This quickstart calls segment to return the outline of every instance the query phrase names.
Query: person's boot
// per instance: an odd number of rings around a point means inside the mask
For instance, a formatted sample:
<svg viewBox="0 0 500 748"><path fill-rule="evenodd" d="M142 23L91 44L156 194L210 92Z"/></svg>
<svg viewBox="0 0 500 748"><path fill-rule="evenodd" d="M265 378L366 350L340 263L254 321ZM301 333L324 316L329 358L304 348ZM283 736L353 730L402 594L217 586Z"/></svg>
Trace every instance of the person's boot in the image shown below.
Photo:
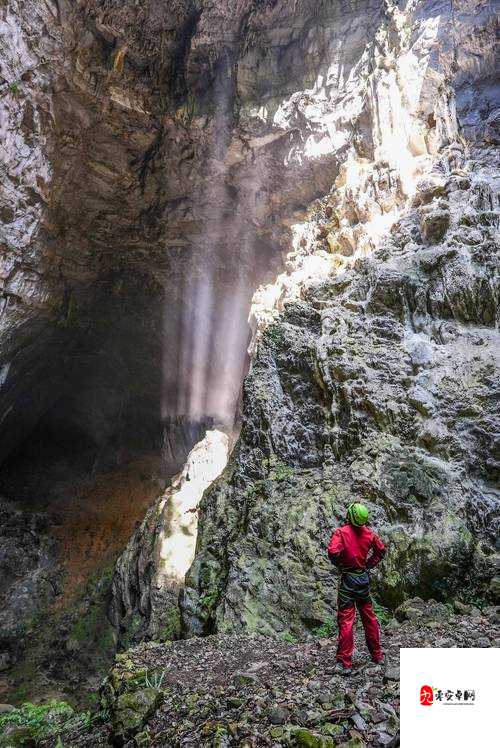
<svg viewBox="0 0 500 748"><path fill-rule="evenodd" d="M334 668L334 673L338 673L343 675L346 676L351 675L352 671L352 668L346 666L342 663L338 660Z"/></svg>

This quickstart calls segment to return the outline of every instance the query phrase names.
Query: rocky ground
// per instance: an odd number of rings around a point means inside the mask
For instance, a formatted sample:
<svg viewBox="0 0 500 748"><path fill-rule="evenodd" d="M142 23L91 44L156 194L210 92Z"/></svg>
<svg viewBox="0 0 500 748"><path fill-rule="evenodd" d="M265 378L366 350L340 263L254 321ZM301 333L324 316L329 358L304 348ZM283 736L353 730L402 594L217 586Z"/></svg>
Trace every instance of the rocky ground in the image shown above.
<svg viewBox="0 0 500 748"><path fill-rule="evenodd" d="M414 598L399 607L394 618L385 621L382 627L382 638L387 660L380 666L371 663L358 625L354 668L351 677L334 673L336 643L333 629L318 631L316 637L303 642L253 635L210 636L171 643L144 643L117 656L114 665L100 690L101 710L95 717L69 714L60 708L52 723L52 737L35 743L42 746L89 747L111 745L133 747L199 746L253 748L264 746L303 746L307 748L382 746L399 746L399 650L403 647L488 647L500 645L500 608L491 607L480 610L457 602L454 607ZM30 743L14 742L27 735L26 727L5 725L0 745L4 748Z"/></svg>

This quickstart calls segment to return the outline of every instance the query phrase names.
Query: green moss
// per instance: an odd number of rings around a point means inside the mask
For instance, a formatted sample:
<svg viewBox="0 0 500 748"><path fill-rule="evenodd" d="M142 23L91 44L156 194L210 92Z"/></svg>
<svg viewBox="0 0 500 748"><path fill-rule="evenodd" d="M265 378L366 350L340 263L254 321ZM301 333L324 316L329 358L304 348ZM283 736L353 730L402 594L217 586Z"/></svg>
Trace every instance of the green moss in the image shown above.
<svg viewBox="0 0 500 748"><path fill-rule="evenodd" d="M201 603L204 607L209 608L213 608L217 601L218 597L218 590L211 590L205 594L201 599Z"/></svg>
<svg viewBox="0 0 500 748"><path fill-rule="evenodd" d="M472 596L467 598L467 603L474 606L475 607L482 611L482 610L490 604L485 598L476 596Z"/></svg>
<svg viewBox="0 0 500 748"><path fill-rule="evenodd" d="M293 475L294 470L283 463L278 463L270 474L269 476L270 480L281 482L286 480Z"/></svg>
<svg viewBox="0 0 500 748"><path fill-rule="evenodd" d="M280 638L284 641L293 644L297 644L298 640L297 639L294 635L289 632L285 632L281 634L280 633Z"/></svg>
<svg viewBox="0 0 500 748"><path fill-rule="evenodd" d="M262 491L265 486L265 480L258 480L246 489L244 494L245 498L251 498L256 495L262 492Z"/></svg>
<svg viewBox="0 0 500 748"><path fill-rule="evenodd" d="M373 599L373 607L376 615L380 623L387 624L393 618L390 612L387 608L377 601Z"/></svg>
<svg viewBox="0 0 500 748"><path fill-rule="evenodd" d="M147 717L151 715L159 705L161 701L161 694L156 688L145 688L140 690L132 692L127 691L119 696L113 706L113 723L115 731L117 735L127 735L135 732L142 727Z"/></svg>
<svg viewBox="0 0 500 748"><path fill-rule="evenodd" d="M269 326L266 330L264 334L264 338L271 342L275 344L282 344L284 341L284 334L282 329L279 324L274 324Z"/></svg>
<svg viewBox="0 0 500 748"><path fill-rule="evenodd" d="M142 732L134 736L134 743L137 748L147 748L151 743L151 735L147 729Z"/></svg>
<svg viewBox="0 0 500 748"><path fill-rule="evenodd" d="M297 746L301 746L303 748L333 748L334 742L332 738L316 734L305 728L301 727L293 731L293 733L295 740Z"/></svg>
<svg viewBox="0 0 500 748"><path fill-rule="evenodd" d="M82 643L94 643L100 648L107 650L114 647L114 630L107 618L105 608L98 604L93 604L87 613L80 618L76 620L71 632L70 638Z"/></svg>
<svg viewBox="0 0 500 748"><path fill-rule="evenodd" d="M159 633L159 641L172 641L177 639L180 637L181 629L181 624L180 611L178 607L175 607L168 611L165 617L164 622L165 624Z"/></svg>
<svg viewBox="0 0 500 748"><path fill-rule="evenodd" d="M122 622L123 630L120 636L120 647L126 650L133 646L137 634L140 630L144 622L140 614L134 612Z"/></svg>
<svg viewBox="0 0 500 748"><path fill-rule="evenodd" d="M314 636L321 638L331 638L336 634L337 630L337 626L335 621L333 617L328 617L323 624L319 627L315 628L312 632Z"/></svg>
<svg viewBox="0 0 500 748"><path fill-rule="evenodd" d="M387 586L392 587L397 587L401 582L401 577L399 573L394 570L388 570L386 573L384 570L384 581Z"/></svg>
<svg viewBox="0 0 500 748"><path fill-rule="evenodd" d="M21 707L0 716L0 736L9 728L15 727L20 729L15 731L17 734L16 741L18 745L30 745L34 742L37 743L42 740L57 736L62 730L69 719L73 717L73 709L65 702L52 701L45 705L36 705L28 702L24 703Z"/></svg>
<svg viewBox="0 0 500 748"><path fill-rule="evenodd" d="M343 735L345 731L344 727L341 725L328 722L323 725L321 729L323 734L337 738Z"/></svg>

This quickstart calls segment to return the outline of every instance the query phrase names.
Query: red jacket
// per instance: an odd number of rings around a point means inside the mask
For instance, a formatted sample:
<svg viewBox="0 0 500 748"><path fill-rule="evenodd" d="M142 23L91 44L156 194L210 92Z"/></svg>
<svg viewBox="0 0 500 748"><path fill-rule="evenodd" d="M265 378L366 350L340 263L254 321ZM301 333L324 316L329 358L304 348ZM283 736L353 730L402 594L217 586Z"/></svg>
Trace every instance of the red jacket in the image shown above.
<svg viewBox="0 0 500 748"><path fill-rule="evenodd" d="M367 526L355 527L349 523L335 530L332 536L328 548L329 559L336 565L344 569L370 569L374 567L381 561L386 549L381 539Z"/></svg>

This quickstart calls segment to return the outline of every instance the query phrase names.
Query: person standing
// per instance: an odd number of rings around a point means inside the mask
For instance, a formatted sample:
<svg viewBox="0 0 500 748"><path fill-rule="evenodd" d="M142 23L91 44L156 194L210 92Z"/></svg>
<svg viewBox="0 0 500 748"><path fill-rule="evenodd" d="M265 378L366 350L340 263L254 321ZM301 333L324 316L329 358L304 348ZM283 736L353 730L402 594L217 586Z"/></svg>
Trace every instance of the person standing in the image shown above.
<svg viewBox="0 0 500 748"><path fill-rule="evenodd" d="M384 658L380 643L380 629L370 596L370 583L369 570L374 568L382 559L386 551L384 543L368 526L369 520L369 511L363 504L355 502L350 504L347 511L347 523L334 531L328 546L328 557L341 573L338 594L338 646L336 656L337 663L336 670L346 675L352 673L352 655L354 647L353 629L356 617L356 606L360 614L365 634L366 641L373 662L380 663Z"/></svg>

